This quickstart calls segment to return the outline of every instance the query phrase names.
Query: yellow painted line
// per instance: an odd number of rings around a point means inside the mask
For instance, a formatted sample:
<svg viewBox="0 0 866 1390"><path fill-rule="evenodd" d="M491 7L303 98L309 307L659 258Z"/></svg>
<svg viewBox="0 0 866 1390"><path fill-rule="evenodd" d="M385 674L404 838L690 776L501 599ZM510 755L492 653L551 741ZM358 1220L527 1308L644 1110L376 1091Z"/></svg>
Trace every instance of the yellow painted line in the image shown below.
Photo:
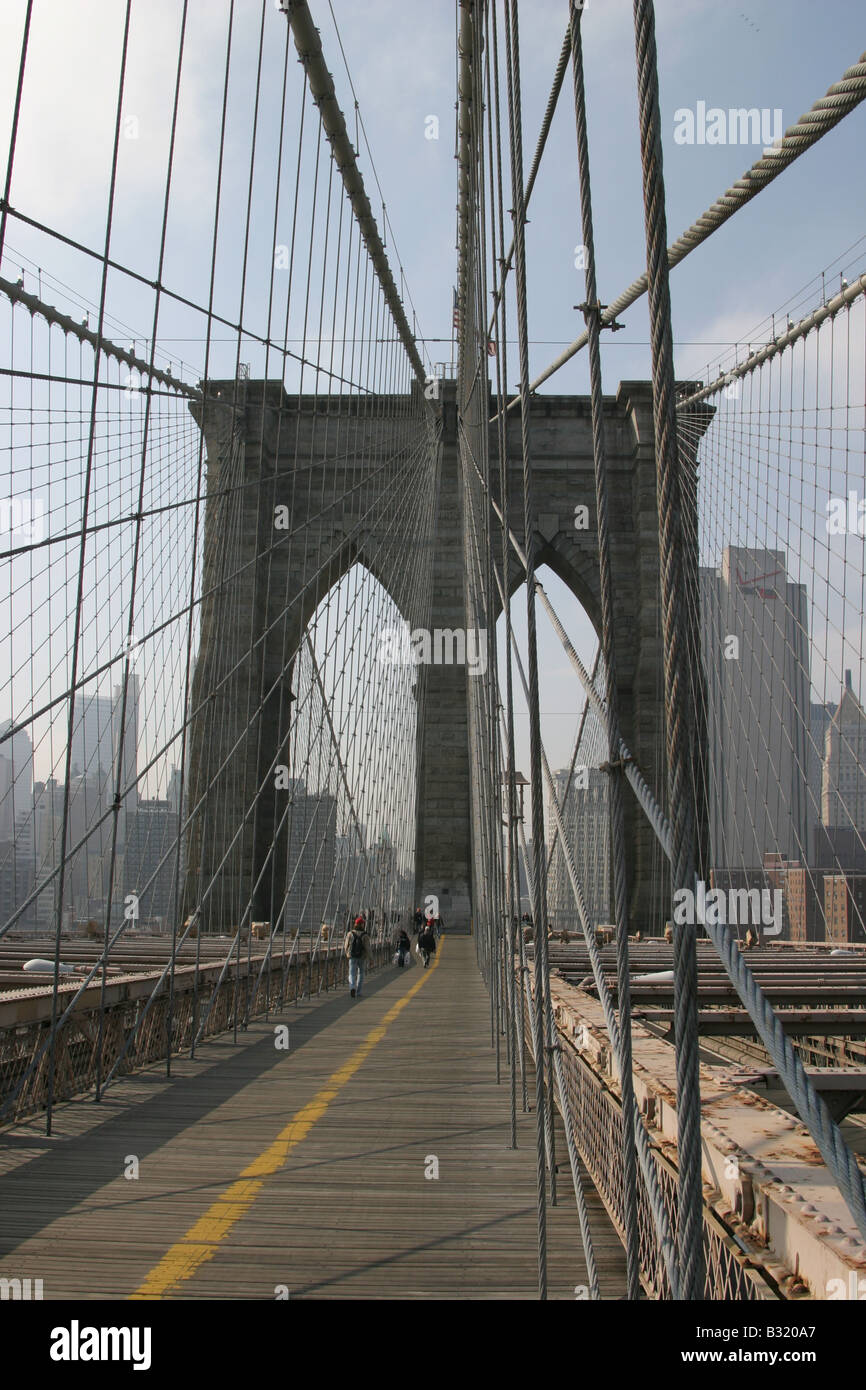
<svg viewBox="0 0 866 1390"><path fill-rule="evenodd" d="M371 1052L385 1036L388 1029L438 966L443 948L440 940L432 965L386 1013L379 1024L371 1030L348 1061L331 1075L314 1097L296 1113L272 1143L242 1171L238 1180L230 1184L178 1242L171 1247L129 1298L133 1300L155 1300L163 1297L195 1274L198 1269L216 1254L220 1243L252 1206L267 1177L272 1176L284 1166L290 1152L304 1139Z"/></svg>

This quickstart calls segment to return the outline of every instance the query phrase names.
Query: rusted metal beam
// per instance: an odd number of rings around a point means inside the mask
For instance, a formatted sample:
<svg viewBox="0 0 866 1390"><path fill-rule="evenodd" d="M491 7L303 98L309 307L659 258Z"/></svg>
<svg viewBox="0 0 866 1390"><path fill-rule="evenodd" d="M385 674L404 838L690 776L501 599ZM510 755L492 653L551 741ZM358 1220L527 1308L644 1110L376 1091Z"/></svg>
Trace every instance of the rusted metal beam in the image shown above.
<svg viewBox="0 0 866 1390"><path fill-rule="evenodd" d="M854 1037L866 1037L866 1010L790 1008L780 1010L778 1016L788 1036L835 1035ZM755 1023L744 1009L719 1009L699 1010L698 1021L701 1034L705 1036L756 1035ZM674 1017L672 1009L647 1009L638 1015L646 1022L668 1028L672 1026Z"/></svg>
<svg viewBox="0 0 866 1390"><path fill-rule="evenodd" d="M736 1083L737 1068L701 1065L703 1175L705 1206L723 1222L753 1264L760 1264L785 1297L827 1299L834 1279L847 1289L851 1281L866 1278L866 1243L860 1238L846 1205L806 1128L793 1116ZM674 1051L670 1043L650 1032L636 1017L633 1024L635 1093L649 1127L668 1161L676 1165L677 1105ZM620 1094L600 1001L555 977L550 984L561 1043L575 1050L581 1062L610 1094ZM804 1011L809 1025L801 1031L816 1033L816 1011ZM585 1147L594 1143L593 1136L584 1134L578 1142ZM853 1073L855 1088L864 1076L862 1068ZM834 1032L841 1031L835 1010Z"/></svg>

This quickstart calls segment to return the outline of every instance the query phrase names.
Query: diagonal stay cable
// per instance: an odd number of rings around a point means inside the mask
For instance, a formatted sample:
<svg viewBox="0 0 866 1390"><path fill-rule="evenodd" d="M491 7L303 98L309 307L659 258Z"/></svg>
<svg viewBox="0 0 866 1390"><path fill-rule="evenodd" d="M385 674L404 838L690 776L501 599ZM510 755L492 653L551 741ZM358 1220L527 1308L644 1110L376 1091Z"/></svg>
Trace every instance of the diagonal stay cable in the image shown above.
<svg viewBox="0 0 866 1390"><path fill-rule="evenodd" d="M861 1236L866 1240L866 1186L863 1173L826 1105L812 1083L784 1028L783 1023L757 981L738 946L736 937L725 924L707 921L704 926L743 1004L753 1021L803 1122L809 1129L851 1212ZM626 743L621 739L618 751L628 780L666 858L672 859L672 837L670 824ZM605 705L570 640L542 584L536 578L535 590L581 682L594 712L601 722L605 721ZM509 539L513 550L525 568L523 550L513 532L509 530ZM501 517L496 501L490 503Z"/></svg>
<svg viewBox="0 0 866 1390"><path fill-rule="evenodd" d="M310 660L314 681L319 693L333 748L334 757L352 817L365 864L368 871L372 876L372 869L366 847L364 834L358 817L344 762L340 750L339 738L334 726L329 699L324 686L314 648L308 629L305 633L305 643ZM268 946L269 952L274 941L279 921L275 920L271 930ZM257 978L256 986L250 997L254 996L264 969L264 957Z"/></svg>
<svg viewBox="0 0 866 1390"><path fill-rule="evenodd" d="M667 791L672 823L671 891L690 887L696 876L696 808L690 776L690 729L689 690L693 688L684 597L688 582L687 529L682 505L671 312L657 51L653 0L634 0L634 13L652 354L653 405L663 649ZM703 1213L697 955L696 932L683 930L674 936L674 993L677 1096L678 1195L677 1243L683 1298L693 1301L704 1297Z"/></svg>
<svg viewBox="0 0 866 1390"><path fill-rule="evenodd" d="M673 268L783 172L790 165L840 122L866 98L866 51L786 133L778 146L769 149L667 249L668 265ZM647 293L648 279L644 272L607 307L602 316L602 326L611 326L618 315ZM588 344L588 335L585 331L534 379L529 388L532 393ZM516 394L505 407L510 411L518 404L520 397Z"/></svg>
<svg viewBox="0 0 866 1390"><path fill-rule="evenodd" d="M741 364L722 374L703 388L680 399L676 404L679 411L704 401L737 380L744 378L810 333L866 293L866 272L845 289L772 341L753 353Z"/></svg>
<svg viewBox="0 0 866 1390"><path fill-rule="evenodd" d="M561 1045L557 1033L548 989L545 1022L548 1034L547 1048L556 1086L564 1128L583 1248L586 1261L591 1297L596 1300L601 1297L595 1256L583 1182L575 1139L575 1124L561 1060ZM530 1037L536 1049L539 1032L536 1010L542 1006L536 989L536 999L529 989L525 995L530 1017ZM500 732L507 746L509 734L509 718L501 703L495 668L490 682L494 687L499 714ZM476 562L480 568L479 546L475 516L470 502L468 521ZM527 858L526 863L530 892L534 898L533 869ZM504 588L494 565L491 573L502 599ZM509 959L509 969L513 979L513 952ZM522 960L520 969L528 971L528 965ZM521 677L526 692L527 687L521 666ZM513 641L513 633L509 628L509 635ZM554 1090L551 1085L551 1103Z"/></svg>
<svg viewBox="0 0 866 1390"><path fill-rule="evenodd" d="M621 1084L623 1075L621 1032L617 1022L610 993L604 974L596 937L576 870L571 849L562 819L554 782L545 751L541 748L541 757L558 839L563 853L589 956L595 982L616 1061ZM637 1103L632 1091L633 1126L639 1161L673 1296L679 1298L674 1242L651 1153L649 1140ZM513 651L524 694L528 699L528 685L516 639L512 633ZM536 928L536 942L541 934L547 935L544 928Z"/></svg>
<svg viewBox="0 0 866 1390"><path fill-rule="evenodd" d="M619 727L608 499L609 495L602 393L603 389L600 348L601 312L596 279L594 236L581 26L582 10L571 0L572 62L583 242L587 250L585 273L586 303L582 306L588 329L594 471L595 475L602 634L601 646L605 671L607 730L607 770L609 778L609 834L613 869L620 1037L622 1065L621 1076L623 1113L622 1140L624 1223L626 1232L628 1298L635 1300L639 1297L639 1241L633 1125L633 1098L626 855L623 801L623 768L617 754L620 738Z"/></svg>
<svg viewBox="0 0 866 1390"><path fill-rule="evenodd" d="M569 22L561 48L531 167L527 177L523 196L524 210L528 207L537 177L566 72L571 50L571 27ZM494 304L487 328L487 337L489 341L493 332L499 307L504 298L506 280L512 268L515 248L513 236L508 251L499 257L500 279L491 292ZM479 357L475 370L473 382L480 372L483 359ZM499 94L496 90L497 112ZM495 5L492 11L495 21ZM499 134L497 117L497 139Z"/></svg>
<svg viewBox="0 0 866 1390"><path fill-rule="evenodd" d="M337 101L333 80L324 60L321 41L306 0L287 0L285 11L299 56L309 80L311 94L318 107L323 125L360 227L363 238L397 328L418 379L424 382L426 374L415 339L409 326L355 157L355 153L346 128L345 119Z"/></svg>

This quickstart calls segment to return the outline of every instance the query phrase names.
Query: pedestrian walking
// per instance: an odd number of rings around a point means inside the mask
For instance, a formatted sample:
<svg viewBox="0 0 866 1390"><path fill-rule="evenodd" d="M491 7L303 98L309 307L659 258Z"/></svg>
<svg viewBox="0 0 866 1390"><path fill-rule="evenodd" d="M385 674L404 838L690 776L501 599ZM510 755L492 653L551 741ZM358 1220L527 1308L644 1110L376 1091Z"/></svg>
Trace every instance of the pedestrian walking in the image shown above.
<svg viewBox="0 0 866 1390"><path fill-rule="evenodd" d="M364 918L359 915L346 935L344 942L344 953L349 963L348 972L351 998L360 998L367 964L372 961L372 950Z"/></svg>
<svg viewBox="0 0 866 1390"><path fill-rule="evenodd" d="M411 949L411 941L405 929L401 929L396 944L396 951L395 962L401 969L405 966L409 958Z"/></svg>
<svg viewBox="0 0 866 1390"><path fill-rule="evenodd" d="M436 951L436 936L431 922L427 921L418 936L418 951L423 961L425 970L427 968L431 955Z"/></svg>

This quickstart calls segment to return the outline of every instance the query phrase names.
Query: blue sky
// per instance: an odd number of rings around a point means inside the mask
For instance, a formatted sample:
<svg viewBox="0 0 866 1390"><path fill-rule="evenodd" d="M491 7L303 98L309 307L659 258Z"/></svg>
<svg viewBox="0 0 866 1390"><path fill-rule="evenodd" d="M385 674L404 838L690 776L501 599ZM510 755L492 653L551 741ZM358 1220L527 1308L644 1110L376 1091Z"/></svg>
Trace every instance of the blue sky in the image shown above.
<svg viewBox="0 0 866 1390"><path fill-rule="evenodd" d="M373 0L332 2L385 199L393 237L431 354L444 353L450 339L451 288L455 278L455 6L442 0ZM866 49L866 15L857 0L751 0L747 9L700 0L658 0L657 20L669 233L674 238L745 170L758 152L754 146L682 146L673 141L675 110L697 106L781 108L785 126L793 122ZM860 109L676 271L672 283L679 371L705 370L706 359L788 298L864 233L863 152L866 114ZM107 0L42 0L36 5L12 204L99 249L102 238L124 5ZM590 0L583 21L600 292L609 301L643 269L645 257L630 0ZM139 136L122 144L113 241L116 258L146 275L153 275L180 9L179 0L135 0L125 109L140 122ZM191 6L165 281L203 298L206 280L228 5ZM530 213L528 252L533 372L579 332L575 303L583 278L574 266L574 245L580 240L572 106L567 79ZM236 214L244 199L260 11L257 0L238 0L234 33L222 232L227 280L217 288L220 309L237 308ZM528 165L565 27L565 0L536 0L522 6L521 46L526 161ZM605 344L605 383L648 374L646 309L639 303L625 315L626 331ZM259 159L263 171L272 160L277 133L267 120L277 105L285 19L268 6ZM12 0L0 15L0 149L6 149L24 0ZM342 105L351 121L353 102L327 0L312 6ZM66 248L53 247L50 268L83 295L93 295L97 275ZM144 293L118 283L114 302L143 336L150 330ZM581 393L588 387L584 357L565 368L549 389ZM13 223L8 241L35 257L45 246L35 234ZM361 165L375 206L379 201L368 152L362 141ZM425 139L425 117L439 117L439 140ZM180 345L193 370L201 364L192 342ZM292 55L289 82L299 75Z"/></svg>
<svg viewBox="0 0 866 1390"><path fill-rule="evenodd" d="M820 6L812 0L758 0L744 8L701 0L659 0L657 17L668 224L671 241L743 173L760 151L752 146L686 146L674 144L674 112L703 100L707 106L781 108L785 127L793 123L866 48L866 14L857 0L833 0ZM449 338L455 238L454 119L454 6L380 0L365 6L333 4L386 197L389 215L425 335ZM685 347L694 341L709 345L710 358L790 296L866 231L863 169L866 114L861 110L819 144L674 273L672 288L675 337L683 346L677 357L681 374L705 371L707 348ZM646 266L638 135L632 9L628 0L590 0L583 22L599 285L603 300L612 300ZM530 211L527 239L531 339L534 373L583 327L573 308L583 277L574 267L573 247L580 241L573 107L567 78ZM521 46L525 159L529 164L564 31L567 8L560 0L535 0L522 8ZM646 308L638 303L624 317L627 331L607 340L604 357L607 390L620 379L648 376ZM550 382L550 390L582 393L588 389L585 355L579 357ZM424 139L424 117L440 115L440 140ZM327 48L330 16L324 6L323 39ZM340 59L331 60L339 88Z"/></svg>
<svg viewBox="0 0 866 1390"><path fill-rule="evenodd" d="M442 0L335 0L311 4L343 109L352 124L353 101L335 30L336 19L388 211L388 253L403 270L430 360L450 357L451 292L455 279L455 4ZM698 106L780 108L787 128L866 50L866 11L858 0L747 0L724 6L707 0L657 0L657 22L669 240L673 239L754 162L758 146L678 144L674 141L675 111ZM864 263L866 112L861 107L672 274L673 318L679 376L697 376L795 295L806 309L820 301L820 272L853 246L845 266ZM124 5L117 0L37 0L12 197L13 206L99 250L102 246ZM631 0L589 0L583 20L599 290L603 302L612 300L645 266ZM122 142L112 246L115 257L147 278L154 277L180 7L177 0L134 0L125 114L137 122L136 136ZM228 3L191 4L165 282L202 302L207 296L213 216L212 191L222 92ZM573 114L568 76L532 203L527 235L532 375L579 334L583 277L573 264L580 238ZM236 315L260 7L256 0L236 0L216 306L229 318ZM266 43L246 320L262 329L273 242L268 174L274 167L285 20L270 3L265 11ZM12 220L4 275L24 265L28 288L36 288L35 265L45 273L45 298L67 310L96 302L99 264ZM525 159L528 166L565 28L565 0L523 0L521 26ZM559 647L542 623L541 653L552 765L566 762L581 700ZM605 339L603 355L605 390L650 373L646 303L642 300L624 315L625 331ZM204 369L200 315L166 305L159 358L194 382ZM7 143L25 0L6 0L0 15L0 151ZM118 337L144 339L150 330L152 295L150 289L113 274L108 302ZM575 601L551 578L550 589L580 650L588 660L593 636ZM588 390L586 356L581 353L542 389L580 395ZM237 345L230 341L213 345L212 374L233 374ZM368 148L362 138L360 164L375 208L380 201ZM290 94L286 136L289 151L298 102ZM430 114L439 117L439 140L424 138ZM294 51L289 62L290 92L300 90ZM287 192L294 174L290 157L280 179ZM277 239L288 235L285 197ZM255 349L243 350L257 375Z"/></svg>
<svg viewBox="0 0 866 1390"><path fill-rule="evenodd" d="M676 144L675 113L682 108L781 108L783 129L794 123L866 49L866 12L856 0L758 0L743 7L700 0L658 0L656 8L669 242L679 235L759 157L760 146ZM673 271L671 285L677 373L702 379L765 319L796 297L795 319L821 302L820 274L853 246L843 266L866 264L866 111L860 108ZM450 355L450 297L455 255L454 74L454 5L382 1L361 7L333 3L387 205L388 216L432 358ZM645 269L645 240L639 148L632 7L628 0L591 0L582 19L599 293L608 303ZM565 83L531 206L527 238L531 372L534 376L580 333L583 274L574 267L574 248L581 238L570 72ZM564 31L567 6L557 0L535 0L520 7L525 161L529 167ZM567 763L582 704L582 693L544 615L538 618L545 740L553 767ZM603 338L604 389L612 394L620 380L650 376L646 300L621 315L626 330ZM587 664L596 642L581 607L554 575L543 572L545 584ZM589 391L587 356L582 352L540 390L580 395ZM528 767L528 719L519 714L517 757ZM525 600L522 591L514 601L515 626L525 651ZM425 117L439 116L439 141L425 139ZM330 13L321 22L323 43L330 54ZM828 293L839 289L838 266L826 278ZM515 343L510 347L510 376L516 381ZM332 59L338 90L346 72Z"/></svg>

